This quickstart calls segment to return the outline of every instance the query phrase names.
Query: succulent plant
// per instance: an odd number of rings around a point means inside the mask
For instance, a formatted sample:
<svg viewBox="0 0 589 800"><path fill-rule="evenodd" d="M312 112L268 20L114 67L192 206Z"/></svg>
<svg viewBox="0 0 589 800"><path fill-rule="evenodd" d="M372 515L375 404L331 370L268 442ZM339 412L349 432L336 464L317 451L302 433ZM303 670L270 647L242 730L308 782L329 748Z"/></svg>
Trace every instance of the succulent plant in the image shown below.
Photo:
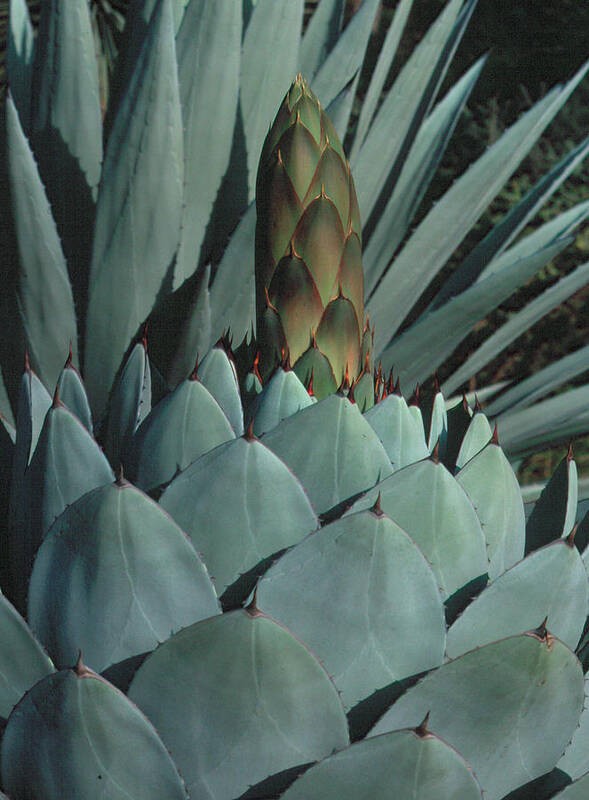
<svg viewBox="0 0 589 800"><path fill-rule="evenodd" d="M395 338L384 317L402 319L407 307L384 306L394 283L401 305L412 297L479 205L489 199L506 163L514 164L575 85L549 95L461 180L418 227L382 279L377 264L390 262L481 63L428 114L436 89L474 4L451 0L379 109L378 98L411 3L401 0L356 128L351 154L358 168L358 204L367 222L366 295L382 329L364 333L358 223L347 164L331 126L346 131L358 71L378 3L367 0L341 34L341 2L322 0L298 46L303 3L290 0L158 2L134 5L104 124L107 135L104 161L92 33L85 1L64 13L60 0L50 0L32 54L21 5L14 3L6 121L18 267L13 317L5 297L5 337L23 335L29 355L16 382L6 346L2 364L17 423L0 416L0 545L0 788L13 800L66 798L389 798L477 798L581 796L589 771L584 685L588 659L589 517L581 518L572 449L528 515L511 465L498 442L513 410L515 450L548 435L537 382L513 388L496 398L498 427L476 403L446 401L438 386L429 408L407 403L388 369L391 352L412 354L399 373L421 378L485 309L544 263L586 212L584 207L507 249L523 222L588 149L585 144L559 166L470 256L422 319ZM333 224L341 234L327 279L301 231ZM272 168L296 186L296 220L276 249L273 228L288 198L268 176ZM255 179L259 155L258 336L232 351L224 327L239 344L254 322ZM317 322L300 309L307 295L286 291L294 274L317 286L323 304ZM324 334L333 306L348 308L355 335ZM554 368L550 389L579 366L578 360ZM418 344L436 330L427 369ZM300 78L287 88L302 65L326 113ZM567 410L582 402L584 388L561 401ZM562 418L559 437L585 423ZM79 228L67 217L81 196ZM223 255L219 245L244 211ZM331 380L323 380L312 334ZM399 119L393 137L387 125L395 107ZM372 343L383 364L373 372ZM393 248L383 256L385 225ZM268 122L280 110L263 151ZM269 71L269 53L282 55Z"/></svg>

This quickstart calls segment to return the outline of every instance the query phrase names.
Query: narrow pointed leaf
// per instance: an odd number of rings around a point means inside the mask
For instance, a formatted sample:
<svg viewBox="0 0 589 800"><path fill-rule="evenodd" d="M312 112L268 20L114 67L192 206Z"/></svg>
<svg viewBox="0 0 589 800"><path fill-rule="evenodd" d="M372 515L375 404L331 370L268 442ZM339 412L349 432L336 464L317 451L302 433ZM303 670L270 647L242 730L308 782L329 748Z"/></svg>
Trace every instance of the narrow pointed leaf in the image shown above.
<svg viewBox="0 0 589 800"><path fill-rule="evenodd" d="M9 15L7 37L6 64L7 77L11 95L21 120L24 131L28 134L30 122L31 90L32 69L34 54L34 33L29 14L28 7L25 0L12 0L9 4Z"/></svg>
<svg viewBox="0 0 589 800"><path fill-rule="evenodd" d="M61 245L47 199L31 150L22 130L14 103L9 94L6 103L7 147L9 176L20 262L18 278L18 303L32 366L46 385L52 388L57 380L70 344L77 349L77 330L72 291Z"/></svg>
<svg viewBox="0 0 589 800"><path fill-rule="evenodd" d="M299 70L310 82L331 50L338 40L340 34L345 5L345 0L320 0L313 14L302 39L299 56Z"/></svg>
<svg viewBox="0 0 589 800"><path fill-rule="evenodd" d="M93 428L90 408L84 385L78 371L70 364L68 360L59 378L57 386L61 402L77 417L91 434L93 434Z"/></svg>
<svg viewBox="0 0 589 800"><path fill-rule="evenodd" d="M557 767L565 772L574 780L581 778L584 774L589 772L589 707L585 707L580 715L579 726L575 732L563 755L557 763ZM586 677L585 682L586 691L589 688L589 677Z"/></svg>
<svg viewBox="0 0 589 800"><path fill-rule="evenodd" d="M583 676L580 663L566 645L550 635L544 640L533 632L501 640L472 651L444 665L427 676L398 700L371 731L370 736L414 724L429 712L428 727L464 755L473 769L488 800L498 800L512 790L552 769L573 734L583 705ZM538 731L551 730L551 736L538 736Z"/></svg>
<svg viewBox="0 0 589 800"><path fill-rule="evenodd" d="M335 688L321 665L308 649L284 628L259 611L239 610L192 625L177 634L151 654L137 672L129 690L129 696L149 717L172 752L192 797L204 796L222 800L238 797L254 784L280 771L319 759L349 744L346 718Z"/></svg>
<svg viewBox="0 0 589 800"><path fill-rule="evenodd" d="M235 366L222 347L215 347L207 354L198 368L199 379L212 395L223 410L233 429L236 436L240 436L244 433L243 412L239 390L238 380Z"/></svg>
<svg viewBox="0 0 589 800"><path fill-rule="evenodd" d="M411 413L404 398L391 394L367 411L364 416L381 440L395 470L399 469L426 457L430 454L423 435L423 425L419 425Z"/></svg>
<svg viewBox="0 0 589 800"><path fill-rule="evenodd" d="M404 385L411 385L428 377L470 332L476 323L513 293L556 255L570 244L570 239L564 239L518 261L468 289L448 302L444 307L427 315L398 337L381 355L383 368L387 369L394 364ZM372 310L369 305L370 314L372 320Z"/></svg>
<svg viewBox="0 0 589 800"><path fill-rule="evenodd" d="M36 557L29 590L29 620L34 631L58 665L63 666L73 662L80 648L88 665L99 672L112 664L153 649L178 629L220 612L215 593L204 565L184 534L156 503L126 482L120 480L88 493L66 509L50 529Z"/></svg>
<svg viewBox="0 0 589 800"><path fill-rule="evenodd" d="M560 537L565 537L569 535L575 523L578 496L576 464L572 457L566 456L560 463L536 503L526 525L526 553L534 550Z"/></svg>
<svg viewBox="0 0 589 800"><path fill-rule="evenodd" d="M176 42L180 96L183 117L185 169L180 245L175 266L174 283L175 289L196 270L199 260L199 253L216 195L229 161L238 102L242 16L239 2L220 3L215 0L200 0L188 4ZM214 116L215 125L210 124Z"/></svg>
<svg viewBox="0 0 589 800"><path fill-rule="evenodd" d="M246 142L249 196L249 202L254 199L257 167L264 140L279 105L295 75L299 56L299 41L303 15L304 0L257 0L244 36L241 67L241 88L240 103ZM274 59L275 53L281 53L278 60ZM268 69L268 63L273 63L273 69Z"/></svg>
<svg viewBox="0 0 589 800"><path fill-rule="evenodd" d="M258 437L277 426L281 421L313 403L312 399L294 371L286 372L279 367L250 407L250 417L254 423L254 432Z"/></svg>
<svg viewBox="0 0 589 800"><path fill-rule="evenodd" d="M183 153L181 118L174 41L174 26L170 0L161 0L153 18L128 88L121 103L109 138L98 201L91 270L84 373L94 417L100 419L104 411L108 395L124 355L139 327L149 314L170 270L178 241L182 200Z"/></svg>
<svg viewBox="0 0 589 800"><path fill-rule="evenodd" d="M456 469L459 470L486 447L492 438L493 434L489 421L485 413L481 411L475 411L462 441L456 460Z"/></svg>
<svg viewBox="0 0 589 800"><path fill-rule="evenodd" d="M488 338L484 342L443 384L443 391L449 393L453 391L470 377L478 372L520 335L528 330L539 320L567 299L577 291L589 283L589 261L546 290L537 298L526 305Z"/></svg>

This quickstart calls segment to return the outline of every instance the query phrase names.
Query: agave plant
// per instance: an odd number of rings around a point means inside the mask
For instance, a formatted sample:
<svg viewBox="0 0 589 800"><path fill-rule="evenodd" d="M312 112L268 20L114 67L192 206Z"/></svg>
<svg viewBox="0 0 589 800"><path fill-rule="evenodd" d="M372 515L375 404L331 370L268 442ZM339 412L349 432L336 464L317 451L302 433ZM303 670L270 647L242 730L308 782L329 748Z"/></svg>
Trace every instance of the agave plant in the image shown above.
<svg viewBox="0 0 589 800"><path fill-rule="evenodd" d="M569 241L564 234L586 211L506 248L526 217L584 151L570 157L468 261L420 322L393 339L405 311L382 308L394 279L400 301L412 297L431 271L472 209L508 160L520 156L575 85L556 91L517 126L431 212L428 249L419 226L383 277L368 254L386 224L392 237L422 188L478 68L428 114L435 90L474 4L451 1L391 91L403 96L394 137L384 136L392 95L376 110L388 56L381 64L360 116L351 152L359 208L367 223L364 287L356 243L362 239L350 172L334 128L345 132L358 71L377 4L367 0L340 36L340 3L322 0L299 43L302 3L259 0L254 4L203 0L135 6L105 122L106 148L102 163L103 126L90 21L85 1L63 13L60 0L45 4L38 38L32 47L22 5L14 4L11 79L6 121L18 267L14 315L6 314L4 337L23 335L28 353L24 374L15 382L9 359L2 360L8 396L16 396L16 426L0 416L3 527L0 569L1 787L13 800L71 798L400 798L501 798L519 790L546 797L582 793L589 773L583 675L587 660L589 517L580 518L575 463L570 451L527 517L512 468L499 444L509 416L495 430L479 406L447 403L438 389L427 413L405 400L387 367L393 349L403 383L425 370L418 332L435 330L429 367L484 309ZM326 270L311 243L316 230L340 235ZM550 435L545 424L518 418L519 443ZM401 2L384 50L391 56L411 3ZM513 400L530 406L517 414L541 413L536 384ZM254 326L265 340L241 346L234 360L224 329L239 343ZM325 330L333 306L352 328ZM387 155L390 170L366 166L369 152ZM322 298L316 316L309 320L308 286ZM312 392L326 373L333 379L320 401ZM377 329L363 327L365 297ZM303 64L313 89L293 77ZM385 203L386 185L398 170L396 188ZM553 418L559 434L578 424ZM281 53L275 70L268 70L270 52ZM484 251L487 275L474 274ZM259 174L257 236L254 195ZM397 271L411 257L414 270ZM243 212L225 249L222 243ZM373 352L382 363L373 375Z"/></svg>

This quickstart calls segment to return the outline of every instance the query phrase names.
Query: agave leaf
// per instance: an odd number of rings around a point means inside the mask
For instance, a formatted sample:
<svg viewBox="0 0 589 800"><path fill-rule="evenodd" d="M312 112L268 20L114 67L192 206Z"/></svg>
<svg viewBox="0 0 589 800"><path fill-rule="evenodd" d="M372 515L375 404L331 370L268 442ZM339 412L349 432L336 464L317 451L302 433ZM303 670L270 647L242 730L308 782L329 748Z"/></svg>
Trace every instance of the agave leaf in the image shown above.
<svg viewBox="0 0 589 800"><path fill-rule="evenodd" d="M445 393L450 393L476 373L521 334L528 330L539 320L589 282L589 261L546 290L538 297L512 316L509 320L489 337L475 351L443 384L442 389Z"/></svg>
<svg viewBox="0 0 589 800"><path fill-rule="evenodd" d="M93 430L90 407L83 383L80 374L73 366L69 358L68 358L57 384L57 389L61 402L75 415L91 434L93 434Z"/></svg>
<svg viewBox="0 0 589 800"><path fill-rule="evenodd" d="M339 92L326 109L327 114L333 125L340 139L344 139L347 131L352 111L360 76L360 69L351 81Z"/></svg>
<svg viewBox="0 0 589 800"><path fill-rule="evenodd" d="M426 459L406 467L382 481L353 506L353 511L372 507L380 493L382 510L406 531L422 551L433 568L444 600L471 581L487 573L488 563L484 537L478 517L466 493L442 464Z"/></svg>
<svg viewBox="0 0 589 800"><path fill-rule="evenodd" d="M151 650L176 630L220 612L214 589L205 567L185 535L155 502L120 478L116 483L97 488L67 508L50 529L36 556L29 589L29 620L34 631L59 666L71 663L81 648L88 663L98 672L122 660Z"/></svg>
<svg viewBox="0 0 589 800"><path fill-rule="evenodd" d="M11 95L18 112L25 133L29 135L30 119L32 68L34 56L34 33L29 14L28 7L25 0L12 0L9 4L9 15L7 35L6 64L7 77Z"/></svg>
<svg viewBox="0 0 589 800"><path fill-rule="evenodd" d="M533 553L505 572L486 587L448 630L447 654L450 659L495 640L528 630L539 616L548 618L555 635L571 649L575 648L583 631L586 617L589 588L586 570L578 550L573 544L563 540L559 540Z"/></svg>
<svg viewBox="0 0 589 800"><path fill-rule="evenodd" d="M444 398L441 392L437 391L434 397L429 424L429 431L427 443L429 453L433 453L436 446L439 446L439 457L443 458L445 454L446 448L448 428L448 421Z"/></svg>
<svg viewBox="0 0 589 800"><path fill-rule="evenodd" d="M589 344L564 357L508 389L487 406L487 412L491 415L506 413L518 409L525 408L571 379L586 371L589 357Z"/></svg>
<svg viewBox="0 0 589 800"><path fill-rule="evenodd" d="M302 25L304 4L303 0L257 0L244 36L241 65L241 97L240 102L247 152L248 184L248 198L250 202L254 199L257 167L264 140L278 108L296 72L299 55L299 44ZM274 66L268 69L269 62ZM275 59L277 52L281 57Z"/></svg>
<svg viewBox="0 0 589 800"><path fill-rule="evenodd" d="M287 552L271 567L258 584L257 600L270 616L283 624L310 647L321 660L341 694L344 705L349 708L390 683L430 669L442 663L445 643L445 624L444 611L435 576L420 550L400 527L382 513L366 510L331 523Z"/></svg>
<svg viewBox="0 0 589 800"><path fill-rule="evenodd" d="M255 273L254 250L256 223L256 214L255 203L251 203L233 235L218 267L210 293L211 340L215 341L226 331L230 330L236 342L241 342L255 327Z"/></svg>
<svg viewBox="0 0 589 800"><path fill-rule="evenodd" d="M27 347L32 365L46 386L54 387L70 345L74 348L74 358L77 347L77 330L72 291L68 276L66 263L48 201L32 154L20 124L17 111L9 94L6 101L7 147L9 178L20 263L17 288L19 309L24 327Z"/></svg>
<svg viewBox="0 0 589 800"><path fill-rule="evenodd" d="M263 389L256 397L250 406L249 415L254 425L254 432L257 437L276 427L281 421L313 403L313 399L295 373L278 368L270 380Z"/></svg>
<svg viewBox="0 0 589 800"><path fill-rule="evenodd" d="M493 432L485 412L477 411L472 415L470 423L462 441L456 461L456 469L459 470L485 448L491 440Z"/></svg>
<svg viewBox="0 0 589 800"><path fill-rule="evenodd" d="M198 368L199 379L216 400L225 414L237 437L244 433L243 412L236 369L232 359L230 359L222 346L216 346L207 354Z"/></svg>
<svg viewBox="0 0 589 800"><path fill-rule="evenodd" d="M85 311L87 300L88 264L97 192L103 155L99 80L89 6L86 0L49 0L42 4L38 35L36 40L32 82L31 127L31 142L39 163L39 169L63 244L79 313Z"/></svg>
<svg viewBox="0 0 589 800"><path fill-rule="evenodd" d="M395 471L426 457L430 454L424 438L423 425L416 421L410 411L404 398L395 394L390 394L366 412L364 416L376 433L383 444Z"/></svg>
<svg viewBox="0 0 589 800"><path fill-rule="evenodd" d="M425 35L404 66L376 115L363 144L352 163L360 212L363 219L368 220L387 178L388 174L401 150L404 141L414 123L416 114L425 115L427 108L422 106L431 102L433 90L429 83L439 68L438 63L459 16L462 0L451 0Z"/></svg>
<svg viewBox="0 0 589 800"><path fill-rule="evenodd" d="M157 297L171 279L170 269L178 241L182 201L183 147L172 11L169 0L161 0L154 15L128 88L122 100L109 138L99 195L91 270L84 374L94 417L99 421L104 411L109 392L124 355L139 327L151 311Z"/></svg>
<svg viewBox="0 0 589 800"><path fill-rule="evenodd" d="M535 231L522 239L488 264L478 277L477 282L479 282L503 269L517 260L532 254L541 248L549 245L566 236L571 235L575 228L585 220L589 214L589 200L574 206L543 225Z"/></svg>
<svg viewBox="0 0 589 800"><path fill-rule="evenodd" d="M392 797L403 800L418 796L422 800L435 800L442 797L454 797L463 800L481 800L481 790L471 768L458 752L428 730L425 734L418 729L391 732L356 743L343 750L330 756L308 770L281 796L285 800L355 800L368 797L372 800L387 800Z"/></svg>
<svg viewBox="0 0 589 800"><path fill-rule="evenodd" d="M551 635L547 638L532 632L501 640L471 651L433 671L398 700L370 732L371 736L412 724L429 713L428 727L463 754L477 775L486 798L497 800L522 784L552 769L575 730L583 704L583 676L580 663L566 645ZM537 732L550 730L551 736L539 736Z"/></svg>
<svg viewBox="0 0 589 800"><path fill-rule="evenodd" d="M313 79L311 87L324 107L329 107L332 102L340 93L354 78L361 68L365 52L379 5L378 0L364 0Z"/></svg>
<svg viewBox="0 0 589 800"><path fill-rule="evenodd" d="M446 305L422 318L397 338L381 354L383 368L387 369L394 364L399 373L401 382L405 385L423 381L456 347L468 334L479 320L483 318L542 268L548 262L571 243L571 238L558 241L518 261L468 289L460 295L450 300Z"/></svg>
<svg viewBox="0 0 589 800"><path fill-rule="evenodd" d="M553 796L553 800L584 800L589 789L589 772L580 777L571 784Z"/></svg>
<svg viewBox="0 0 589 800"><path fill-rule="evenodd" d="M253 784L279 772L323 757L349 744L346 718L337 692L320 663L307 648L284 628L257 610L237 610L196 624L184 629L154 651L136 673L128 695L149 717L172 753L192 797L213 797L217 800L230 800L241 795Z"/></svg>
<svg viewBox="0 0 589 800"><path fill-rule="evenodd" d="M383 278L376 293L368 304L371 318L376 327L375 351L379 352L398 328L408 309L413 305L428 284L500 189L580 81L589 67L585 65L563 89L556 88L525 114L457 180L419 225L394 263ZM391 314L391 297L395 298L396 314Z"/></svg>
<svg viewBox="0 0 589 800"><path fill-rule="evenodd" d="M285 419L275 428L264 436L263 442L283 460L301 481L318 513L325 512L351 497L373 486L392 472L392 466L380 441L357 407L344 397L337 395L331 395ZM308 456L311 443L330 442L329 446L317 448L312 459Z"/></svg>
<svg viewBox="0 0 589 800"><path fill-rule="evenodd" d="M3 786L15 797L33 797L45 800L55 796L56 785L63 797L89 797L90 787L98 787L92 792L117 800L140 796L146 800L165 797L171 800L186 800L186 790L172 759L152 725L122 693L82 664L81 660L77 667L52 674L36 684L20 703L10 718L2 742L1 764Z"/></svg>
<svg viewBox="0 0 589 800"><path fill-rule="evenodd" d="M130 475L139 487L147 491L171 481L178 471L184 469L194 460L222 443L235 438L235 433L220 406L203 384L194 375L184 381L170 394L164 397L152 410L139 427L133 439L126 465Z"/></svg>
<svg viewBox="0 0 589 800"><path fill-rule="evenodd" d="M371 293L380 277L386 269L409 227L451 137L459 117L486 61L484 56L455 84L421 125L401 170L399 177L382 213L370 237L363 255L363 262L365 270L365 289L367 294Z"/></svg>
<svg viewBox="0 0 589 800"><path fill-rule="evenodd" d="M7 719L13 707L36 682L54 670L53 664L35 638L24 620L4 596L0 592L0 634L3 645L0 651L0 716Z"/></svg>
<svg viewBox="0 0 589 800"><path fill-rule="evenodd" d="M145 341L135 344L116 382L109 407L104 440L104 449L111 465L117 470L123 457L129 450L132 438L139 425L151 411L151 371Z"/></svg>
<svg viewBox="0 0 589 800"><path fill-rule="evenodd" d="M173 480L160 499L160 503L190 537L197 551L201 553L211 573L219 596L242 576L276 553L297 543L318 527L317 519L300 483L280 460L258 440L241 437L216 448L193 463ZM241 600L251 591L256 575L243 586Z"/></svg>
<svg viewBox="0 0 589 800"><path fill-rule="evenodd" d="M311 82L317 71L338 40L341 30L345 5L345 0L320 0L311 18L301 42L299 57L299 71Z"/></svg>
<svg viewBox="0 0 589 800"><path fill-rule="evenodd" d="M413 2L413 0L401 0L395 10L394 17L390 24L375 67L371 77L369 85L361 107L352 147L349 158L353 161L366 136L382 94L385 82L396 54Z"/></svg>
<svg viewBox="0 0 589 800"><path fill-rule="evenodd" d="M489 233L471 252L453 273L440 290L430 305L430 310L443 304L452 296L458 294L474 282L489 262L500 255L503 251L532 218L546 201L586 157L589 152L589 137L568 153L509 211L501 222L495 225Z"/></svg>
<svg viewBox="0 0 589 800"><path fill-rule="evenodd" d="M571 389L554 397L531 406L510 413L506 412L498 418L504 450L510 455L524 455L537 449L537 444L556 443L570 440L572 436L586 432L589 428L589 384ZM550 431L546 430L546 419L551 419Z"/></svg>
<svg viewBox="0 0 589 800"><path fill-rule="evenodd" d="M579 722L579 726L568 744L564 753L556 765L557 768L563 770L574 780L579 778L589 771L589 707L585 707L582 711ZM585 680L585 684L586 690L589 690L589 675Z"/></svg>
<svg viewBox="0 0 589 800"><path fill-rule="evenodd" d="M216 0L199 0L188 4L176 42L179 84L184 130L184 149L185 163L181 234L174 275L175 289L197 269L200 249L216 195L229 162L238 102L242 13L238 2L220 3Z"/></svg>
<svg viewBox="0 0 589 800"><path fill-rule="evenodd" d="M575 523L578 495L576 464L572 456L571 448L567 456L561 461L536 503L526 525L526 553L534 550L560 537L567 537L571 532Z"/></svg>
<svg viewBox="0 0 589 800"><path fill-rule="evenodd" d="M507 459L496 442L492 440L458 472L457 480L469 497L479 517L487 545L487 553L489 560L489 577L491 582L523 557L525 541L525 518L523 502L516 477ZM529 626L526 625L508 632L518 632ZM554 630L566 641L561 631ZM499 634L488 639L499 638ZM555 623L551 614L553 628ZM532 604L533 608L537 610L537 606ZM569 645L574 648L575 642ZM507 635L507 631L500 636Z"/></svg>

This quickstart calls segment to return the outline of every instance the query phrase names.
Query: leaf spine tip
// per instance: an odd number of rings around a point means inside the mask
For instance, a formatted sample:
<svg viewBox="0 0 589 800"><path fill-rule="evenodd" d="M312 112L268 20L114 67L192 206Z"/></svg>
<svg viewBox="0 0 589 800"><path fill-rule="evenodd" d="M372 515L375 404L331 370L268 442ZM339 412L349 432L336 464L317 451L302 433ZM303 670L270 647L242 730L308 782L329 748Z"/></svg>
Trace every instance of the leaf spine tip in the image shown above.
<svg viewBox="0 0 589 800"><path fill-rule="evenodd" d="M53 410L61 406L62 404L60 400L59 391L59 384L57 384L55 390L53 398L52 406Z"/></svg>
<svg viewBox="0 0 589 800"><path fill-rule="evenodd" d="M384 513L382 509L381 500L381 491L379 490L377 498L373 506L369 509L371 513L379 517L384 516Z"/></svg>
<svg viewBox="0 0 589 800"><path fill-rule="evenodd" d="M198 353L197 353L193 370L190 374L188 379L191 381L197 381L199 380L198 375L199 357Z"/></svg>
<svg viewBox="0 0 589 800"><path fill-rule="evenodd" d="M570 533L565 537L565 541L569 547L573 548L576 544L574 542L578 527L578 523L575 523Z"/></svg>
<svg viewBox="0 0 589 800"><path fill-rule="evenodd" d="M440 443L439 438L431 454L430 459L433 463L439 464L440 462L440 454L439 456Z"/></svg>
<svg viewBox="0 0 589 800"><path fill-rule="evenodd" d="M492 437L491 442L496 445L499 445L498 429L498 425L496 421L495 423Z"/></svg>
<svg viewBox="0 0 589 800"><path fill-rule="evenodd" d="M567 462L570 462L569 463L573 460L574 456L573 451L573 440L571 439L569 443L569 445L567 455Z"/></svg>
<svg viewBox="0 0 589 800"><path fill-rule="evenodd" d="M255 441L257 437L255 436L254 431L254 418L252 417L249 422L247 429L244 433L244 437L247 441L252 442L250 441Z"/></svg>
<svg viewBox="0 0 589 800"><path fill-rule="evenodd" d="M69 346L69 350L68 355L66 361L64 365L64 369L69 368L71 368L73 363L73 357L72 342L70 338Z"/></svg>
<svg viewBox="0 0 589 800"><path fill-rule="evenodd" d="M306 389L307 387L307 392L309 396L314 397L313 385L314 373L314 369L312 366L310 373L309 379Z"/></svg>
<svg viewBox="0 0 589 800"><path fill-rule="evenodd" d="M429 720L430 715L431 711L428 711L425 716L421 723L414 729L416 734L421 738L425 738L427 736L431 734L427 727Z"/></svg>
<svg viewBox="0 0 589 800"><path fill-rule="evenodd" d="M257 605L257 596L258 588L257 585L254 589L252 600L250 602L244 609L249 615L251 617L261 616L263 614L260 610Z"/></svg>
<svg viewBox="0 0 589 800"><path fill-rule="evenodd" d="M434 389L436 394L440 392L440 384L438 374L436 370L433 375L434 385Z"/></svg>

